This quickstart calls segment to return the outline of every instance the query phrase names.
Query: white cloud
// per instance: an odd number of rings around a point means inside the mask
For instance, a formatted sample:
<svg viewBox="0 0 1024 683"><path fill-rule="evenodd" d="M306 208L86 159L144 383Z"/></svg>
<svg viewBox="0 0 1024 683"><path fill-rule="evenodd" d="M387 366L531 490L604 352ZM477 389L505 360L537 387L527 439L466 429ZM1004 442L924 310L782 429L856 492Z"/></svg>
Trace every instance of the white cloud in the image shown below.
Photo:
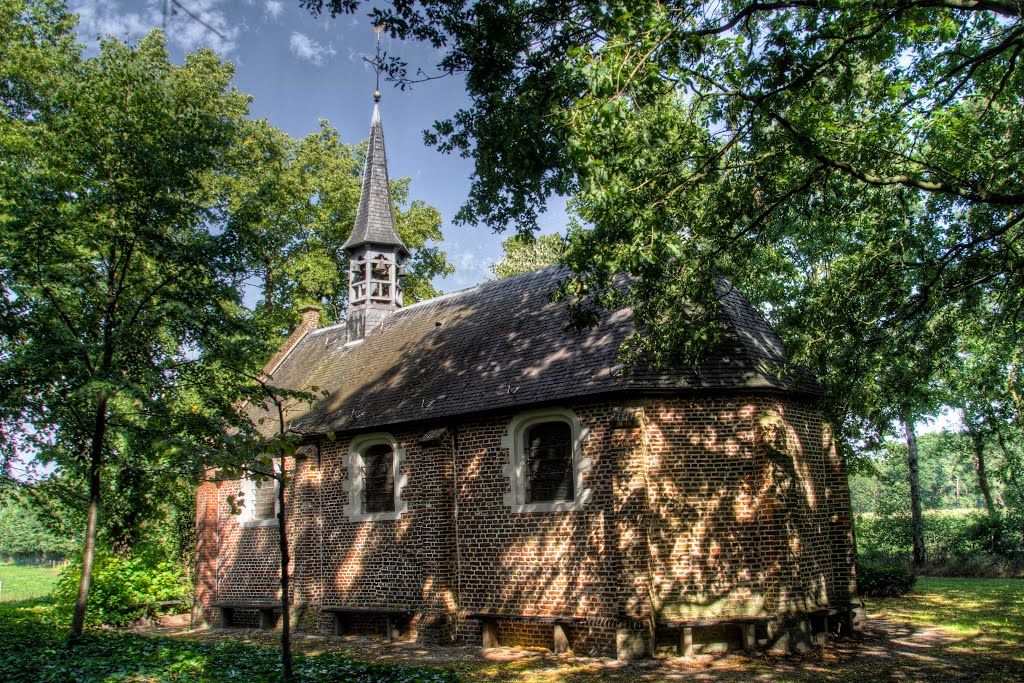
<svg viewBox="0 0 1024 683"><path fill-rule="evenodd" d="M323 66L327 59L335 55L336 51L329 45L325 46L314 40L305 34L298 32L293 32L290 37L289 46L291 51L295 56L316 66Z"/></svg>
<svg viewBox="0 0 1024 683"><path fill-rule="evenodd" d="M278 19L282 14L284 10L284 3L280 0L267 0L265 3L265 13L274 19Z"/></svg>
<svg viewBox="0 0 1024 683"><path fill-rule="evenodd" d="M232 9L230 0L181 0L169 3L171 13L167 18L166 33L169 42L187 51L193 51L200 47L208 47L223 53L231 52L235 47L241 30L236 6ZM85 43L92 45L97 37L113 35L121 39L136 40L153 28L164 26L163 0L148 0L144 3L122 2L118 0L72 0L69 9L79 15L79 35Z"/></svg>
<svg viewBox="0 0 1024 683"><path fill-rule="evenodd" d="M455 273L445 278L443 290L452 291L476 285L493 276L489 267L496 261L492 258L478 252L482 251L478 246L477 251L460 251L460 245L453 243L448 243L449 259L455 266Z"/></svg>
<svg viewBox="0 0 1024 683"><path fill-rule="evenodd" d="M167 27L168 39L186 50L193 50L199 47L209 47L219 52L231 52L236 46L238 38L242 30L237 9L230 0L182 0L171 17ZM223 4L227 6L225 10L220 9ZM184 8L192 14L185 13Z"/></svg>
<svg viewBox="0 0 1024 683"><path fill-rule="evenodd" d="M153 6L145 7L141 13L123 11L116 0L79 0L70 4L70 10L79 15L79 32L85 40L90 42L98 36L114 35L119 38L138 38L154 26L160 24L161 17Z"/></svg>

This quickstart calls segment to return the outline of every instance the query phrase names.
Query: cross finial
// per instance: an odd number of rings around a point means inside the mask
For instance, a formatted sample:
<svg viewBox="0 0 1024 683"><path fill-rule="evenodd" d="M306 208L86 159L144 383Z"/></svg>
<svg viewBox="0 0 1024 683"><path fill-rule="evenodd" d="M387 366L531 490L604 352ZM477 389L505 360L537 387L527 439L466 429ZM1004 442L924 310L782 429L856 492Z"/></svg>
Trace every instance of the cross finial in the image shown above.
<svg viewBox="0 0 1024 683"><path fill-rule="evenodd" d="M381 95L379 88L379 79L382 68L380 56L380 35L383 28L383 24L381 24L373 27L376 34L376 58L374 62L374 68L376 76L376 85L374 93L374 101L379 103Z"/></svg>

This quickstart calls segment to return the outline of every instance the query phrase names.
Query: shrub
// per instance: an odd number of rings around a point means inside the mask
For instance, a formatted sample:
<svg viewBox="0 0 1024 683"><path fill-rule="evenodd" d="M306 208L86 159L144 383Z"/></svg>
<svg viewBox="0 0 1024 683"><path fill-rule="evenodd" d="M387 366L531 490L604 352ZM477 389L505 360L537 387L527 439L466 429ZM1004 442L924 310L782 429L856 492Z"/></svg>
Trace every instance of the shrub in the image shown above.
<svg viewBox="0 0 1024 683"><path fill-rule="evenodd" d="M191 591L183 568L168 557L166 551L156 546L138 548L130 553L116 555L104 548L97 548L89 596L87 619L88 624L122 625L150 613L152 603L162 601L185 600L190 596ZM81 572L81 559L80 555L63 569L53 596L61 612L70 613L73 609L77 595Z"/></svg>
<svg viewBox="0 0 1024 683"><path fill-rule="evenodd" d="M904 569L892 567L873 567L858 564L856 569L857 577L857 594L872 597L898 597L911 592L918 578L913 573Z"/></svg>
<svg viewBox="0 0 1024 683"><path fill-rule="evenodd" d="M946 576L1016 576L1024 572L1024 519L1018 510L989 515L985 510L926 510L923 516L925 543L928 560L926 568L919 569L923 573ZM865 564L909 566L912 554L912 537L910 514L903 513L887 515L867 514L854 515L858 556Z"/></svg>

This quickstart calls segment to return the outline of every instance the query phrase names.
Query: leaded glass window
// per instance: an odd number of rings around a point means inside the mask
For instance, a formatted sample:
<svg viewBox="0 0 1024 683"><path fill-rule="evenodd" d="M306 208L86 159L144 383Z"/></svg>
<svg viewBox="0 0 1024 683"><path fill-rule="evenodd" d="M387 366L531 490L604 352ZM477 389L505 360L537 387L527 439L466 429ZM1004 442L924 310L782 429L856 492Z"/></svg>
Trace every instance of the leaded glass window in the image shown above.
<svg viewBox="0 0 1024 683"><path fill-rule="evenodd" d="M574 487L572 432L570 425L561 421L551 421L534 425L526 430L524 449L527 470L526 487L526 502L573 501L575 492Z"/></svg>
<svg viewBox="0 0 1024 683"><path fill-rule="evenodd" d="M363 488L362 513L391 512L395 511L394 480L394 452L391 446L387 444L377 444L369 447L362 454L362 474Z"/></svg>

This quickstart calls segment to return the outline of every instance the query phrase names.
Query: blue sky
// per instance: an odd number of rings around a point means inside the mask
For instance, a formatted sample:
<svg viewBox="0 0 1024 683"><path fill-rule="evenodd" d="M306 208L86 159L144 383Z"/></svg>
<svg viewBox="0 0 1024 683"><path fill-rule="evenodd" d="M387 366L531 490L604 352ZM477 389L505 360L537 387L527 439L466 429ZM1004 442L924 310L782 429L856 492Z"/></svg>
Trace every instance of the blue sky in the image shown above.
<svg viewBox="0 0 1024 683"><path fill-rule="evenodd" d="M212 32L180 10L168 18L167 35L173 61L180 63L185 53L204 46L213 48L236 65L235 87L253 96L252 116L265 119L296 138L317 130L320 118L327 118L347 143L362 141L369 132L375 75L363 58L375 51L375 35L366 16L313 17L299 7L299 0L178 0L179 4L217 31ZM423 144L422 132L436 120L448 117L468 102L461 79L448 77L423 83L403 92L383 82L381 106L391 177L412 177L411 196L437 206L444 218L445 247L457 273L435 283L446 292L476 284L489 274L488 265L501 258L500 236L485 226L454 226L451 220L467 195L473 163L455 156L441 154ZM121 39L136 39L163 23L164 0L69 0L71 10L80 14L79 35L84 43L94 46L98 35L113 35ZM390 54L404 58L415 68L430 69L440 56L427 45L394 41L382 35L382 47ZM543 232L561 231L566 221L563 203L558 202L542 221Z"/></svg>

